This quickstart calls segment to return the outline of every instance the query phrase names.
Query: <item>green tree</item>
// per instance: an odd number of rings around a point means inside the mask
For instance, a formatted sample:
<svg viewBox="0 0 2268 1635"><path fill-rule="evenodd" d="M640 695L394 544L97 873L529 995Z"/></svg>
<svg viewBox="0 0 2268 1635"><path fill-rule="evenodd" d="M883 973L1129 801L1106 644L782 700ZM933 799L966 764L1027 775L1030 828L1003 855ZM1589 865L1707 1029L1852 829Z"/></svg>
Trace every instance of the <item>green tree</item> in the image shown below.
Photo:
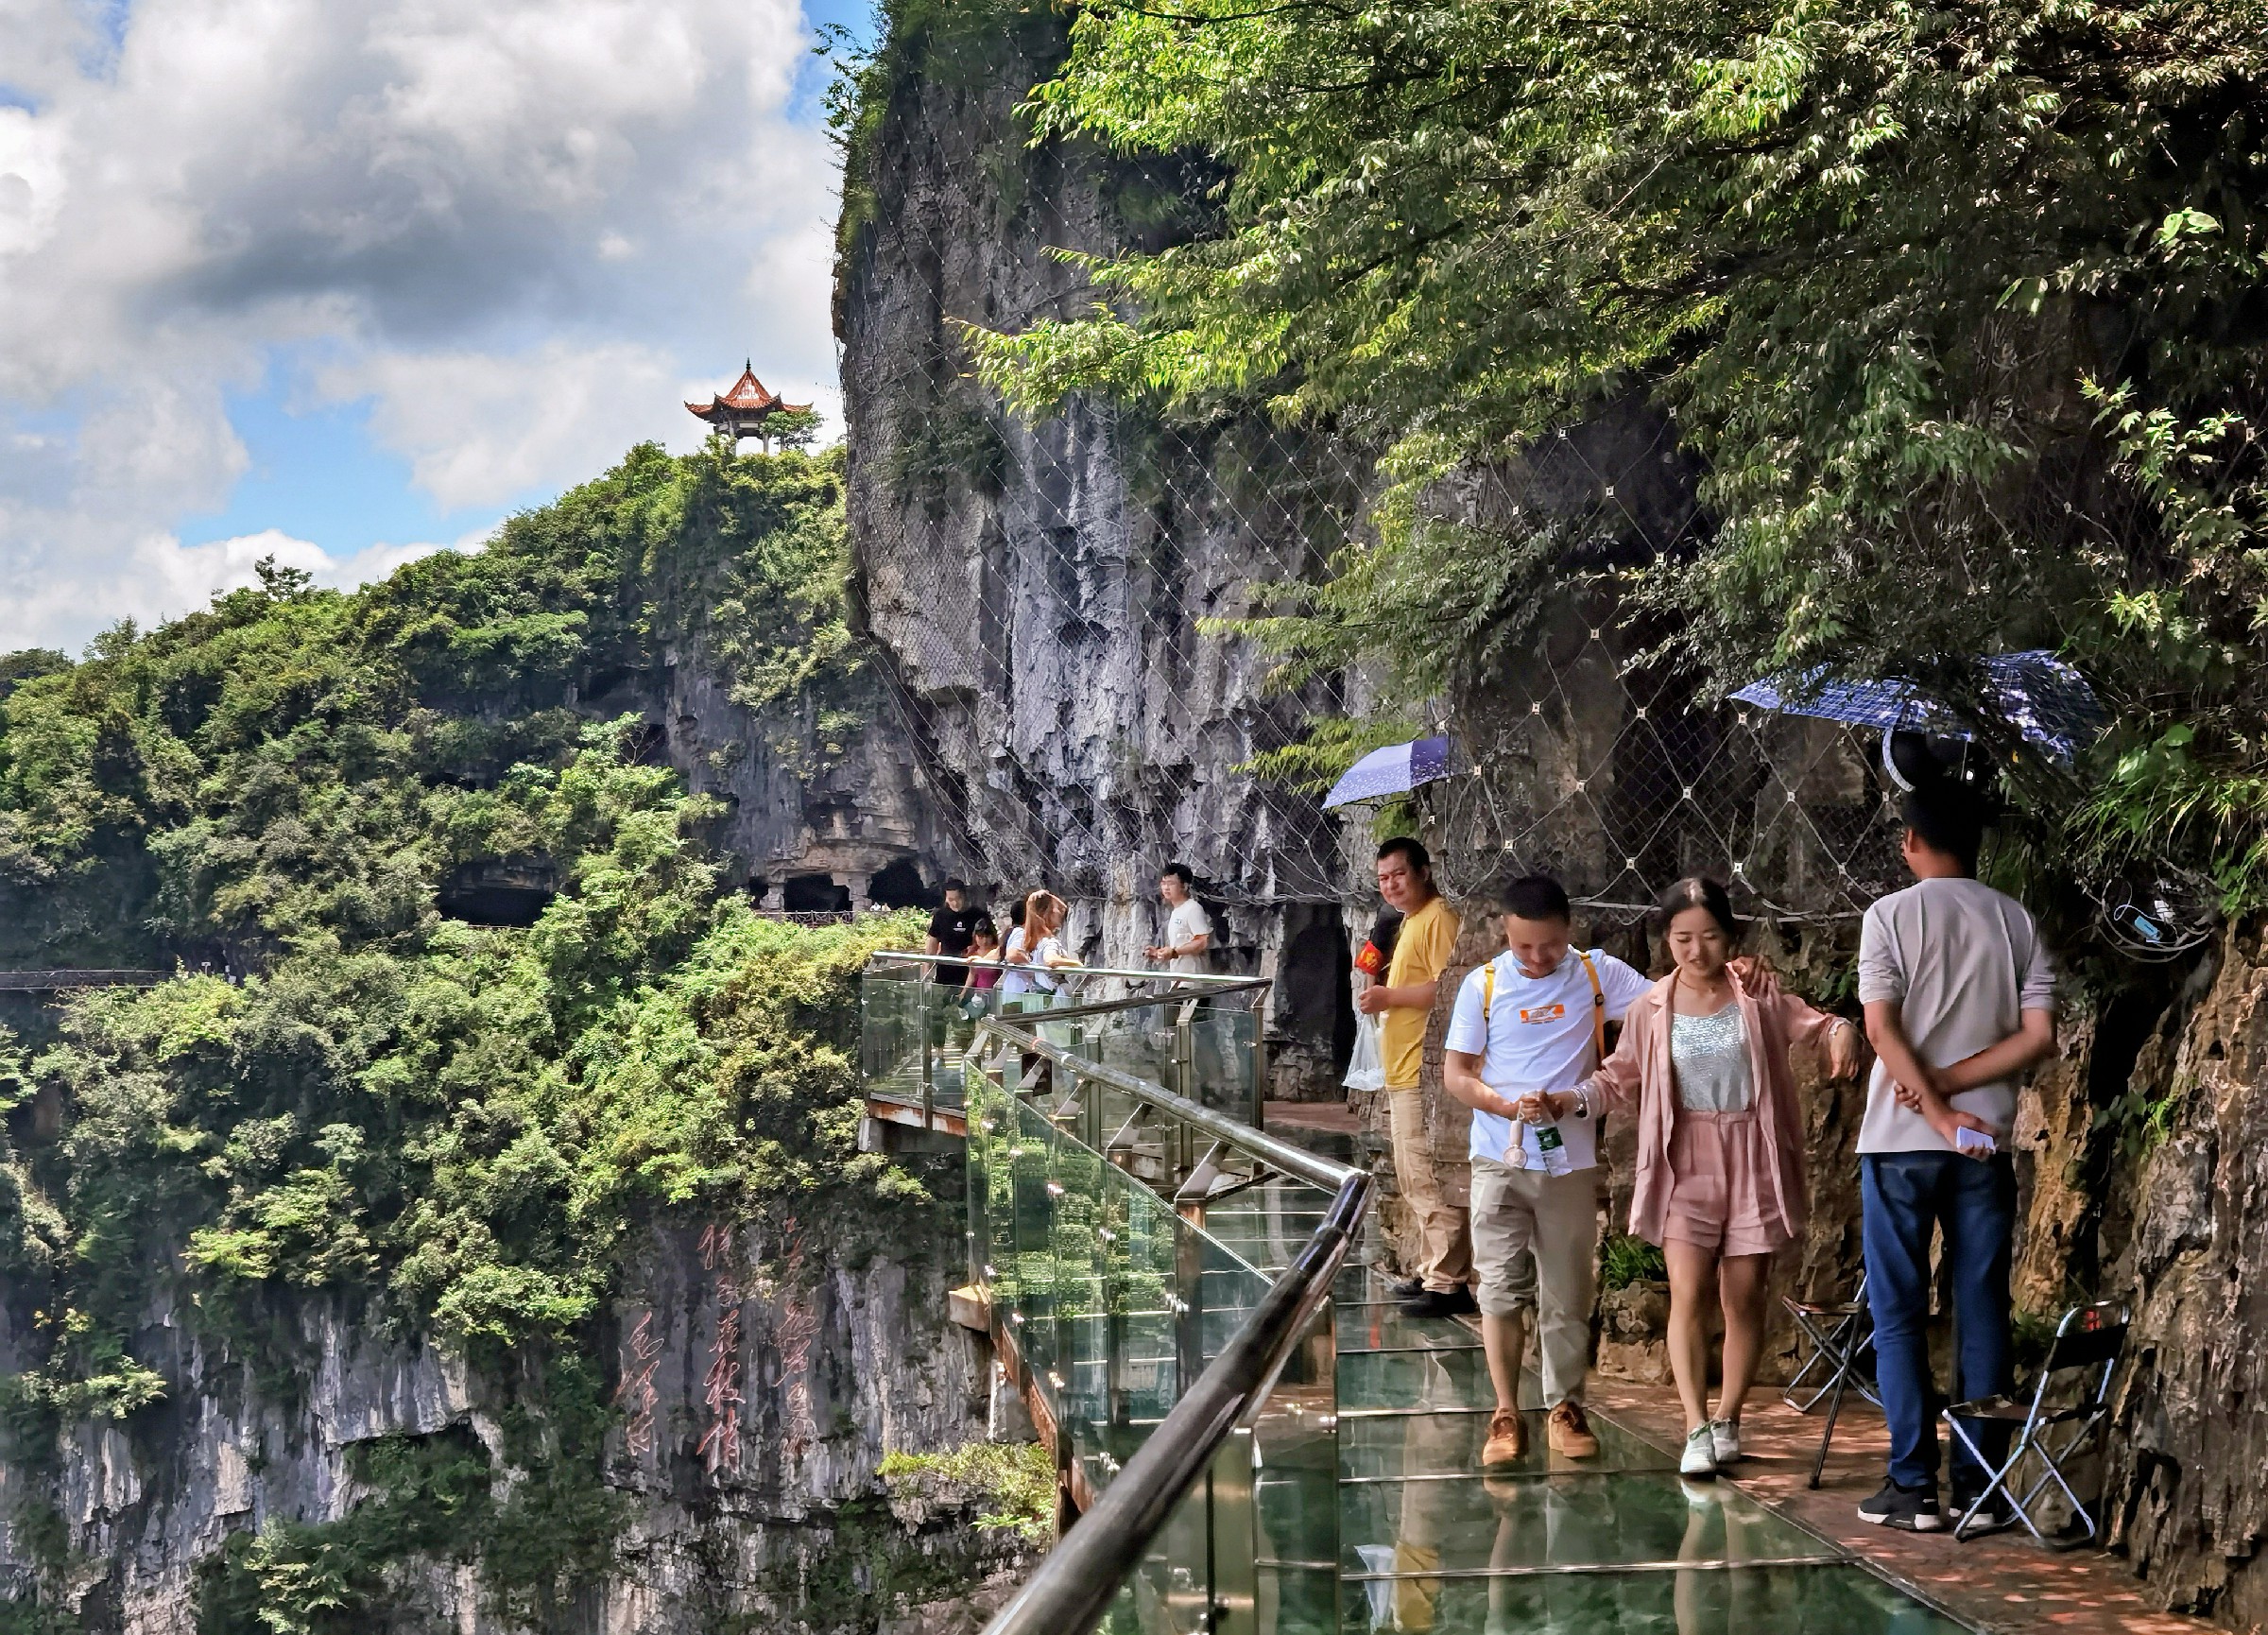
<svg viewBox="0 0 2268 1635"><path fill-rule="evenodd" d="M1575 570L1612 571L1625 594L1675 617L1679 653L1718 687L1785 666L1915 674L1976 708L1974 655L2046 644L2083 659L2121 716L2087 792L2053 790L2054 815L2103 861L2161 847L2215 869L2233 901L2268 884L2268 697L2262 673L2261 258L2268 200L2268 14L2256 0L1750 4L1641 1L1606 12L1563 0L1424 0L1384 8L1194 0L1170 8L1095 6L1078 13L1067 65L1032 97L1040 140L1093 140L1120 152L1205 151L1226 163L1219 232L1152 254L1089 263L1099 302L1089 315L974 338L991 378L1028 408L1093 389L1197 411L1253 403L1377 445L1390 478L1378 542L1352 548L1303 615L1258 630L1310 665L1382 657L1422 693ZM1426 485L1459 467L1518 458L1541 437L1636 403L1702 463L1708 527L1659 561L1623 561L1564 516L1482 534L1428 518Z"/></svg>

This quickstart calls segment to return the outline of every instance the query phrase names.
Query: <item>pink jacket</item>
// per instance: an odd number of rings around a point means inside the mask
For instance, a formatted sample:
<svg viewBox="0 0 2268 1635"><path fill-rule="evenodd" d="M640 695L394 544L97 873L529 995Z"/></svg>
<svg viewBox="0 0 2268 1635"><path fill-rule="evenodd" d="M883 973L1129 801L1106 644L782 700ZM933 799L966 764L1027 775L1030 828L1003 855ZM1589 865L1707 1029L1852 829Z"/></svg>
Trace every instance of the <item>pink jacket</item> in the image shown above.
<svg viewBox="0 0 2268 1635"><path fill-rule="evenodd" d="M1758 1115L1771 1161L1761 1182L1766 1211L1790 1236L1799 1235L1809 1209L1803 1155L1804 1121L1789 1062L1789 1047L1797 1042L1816 1045L1834 1019L1780 989L1768 972L1744 984L1737 972L1749 962L1737 961L1732 983L1749 1043ZM1637 1168L1629 1231L1649 1242L1660 1242L1671 1181L1669 1144L1680 1106L1670 1052L1675 974L1660 980L1630 1005L1616 1050L1584 1085L1598 1109L1638 1107Z"/></svg>

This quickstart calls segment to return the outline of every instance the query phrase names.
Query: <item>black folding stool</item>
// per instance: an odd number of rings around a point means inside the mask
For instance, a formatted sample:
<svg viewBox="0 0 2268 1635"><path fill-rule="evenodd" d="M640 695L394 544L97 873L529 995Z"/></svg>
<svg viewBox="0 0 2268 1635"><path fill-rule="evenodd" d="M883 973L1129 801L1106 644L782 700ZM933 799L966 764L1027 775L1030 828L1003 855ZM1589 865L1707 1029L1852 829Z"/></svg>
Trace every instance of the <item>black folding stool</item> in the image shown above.
<svg viewBox="0 0 2268 1635"><path fill-rule="evenodd" d="M1862 1366L1873 1351L1873 1328L1864 1272L1849 1301L1813 1304L1783 1296L1783 1304L1813 1349L1783 1391L1783 1402L1800 1413L1810 1414L1823 1399L1830 1403L1808 1486L1815 1490L1820 1485L1825 1460L1846 1392L1852 1388L1879 1408L1881 1404L1869 1369ZM1825 1369L1824 1379L1799 1401L1798 1392L1814 1369Z"/></svg>
<svg viewBox="0 0 2268 1635"><path fill-rule="evenodd" d="M2063 1473L2062 1465L2093 1439L2108 1420L2110 1385L2121 1359L2129 1327L2129 1310L2118 1301L2103 1301L2070 1308L2062 1317L2028 1403L2004 1394L1953 1404L1944 1409L1943 1418L1980 1467L1989 1467L1962 1420L1994 1420L2018 1424L2007 1456L1952 1527L1953 1537L1961 1539L1996 1491L2009 1499L2016 1516L2037 1541L2049 1542L2029 1515L2031 1507L2052 1481L2088 1527L2084 1542L2092 1543L2101 1532L2100 1519L2081 1501ZM2027 1453L2038 1457L2045 1469L2019 1500L2010 1481ZM2077 1396L2068 1406L2051 1407L2048 1398L2059 1376L2080 1376Z"/></svg>

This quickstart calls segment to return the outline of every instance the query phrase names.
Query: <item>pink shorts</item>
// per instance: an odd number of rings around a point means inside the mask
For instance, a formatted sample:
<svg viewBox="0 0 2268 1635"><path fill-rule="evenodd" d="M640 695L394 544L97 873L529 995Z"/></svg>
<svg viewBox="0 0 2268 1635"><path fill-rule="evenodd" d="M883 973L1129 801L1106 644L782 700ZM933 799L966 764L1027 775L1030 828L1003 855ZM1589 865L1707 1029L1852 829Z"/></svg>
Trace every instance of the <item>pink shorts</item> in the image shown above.
<svg viewBox="0 0 2268 1635"><path fill-rule="evenodd" d="M1752 1109L1731 1113L1677 1110L1670 1144L1670 1184L1663 1215L1662 1241L1683 1241L1728 1256L1772 1253L1792 1239L1776 1220L1768 1220L1762 1198L1770 1159L1760 1122Z"/></svg>

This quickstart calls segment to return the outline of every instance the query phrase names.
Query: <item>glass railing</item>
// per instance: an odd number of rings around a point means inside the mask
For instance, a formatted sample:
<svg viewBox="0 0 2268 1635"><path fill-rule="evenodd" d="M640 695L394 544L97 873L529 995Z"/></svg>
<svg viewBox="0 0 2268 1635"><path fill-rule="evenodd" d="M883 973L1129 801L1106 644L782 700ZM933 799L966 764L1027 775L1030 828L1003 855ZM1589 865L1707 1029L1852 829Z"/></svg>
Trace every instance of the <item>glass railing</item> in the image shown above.
<svg viewBox="0 0 2268 1635"><path fill-rule="evenodd" d="M1192 1113L1201 1110L1108 1063L1088 1063L1066 1045L1021 1034L1012 1016L985 1025L968 1060L971 1241L982 1257L974 1267L1028 1397L1050 1422L1059 1462L1083 1510L1096 1506L1201 1377L1228 1356L1330 1211L1337 1190L1283 1171ZM1337 1551L1334 1323L1328 1282L1305 1301L1271 1389L1255 1395L1131 1565L1102 1626L1124 1635L1270 1629L1286 1596L1329 1607Z"/></svg>
<svg viewBox="0 0 2268 1635"><path fill-rule="evenodd" d="M1003 999L997 987L979 990L966 981L971 965L930 955L886 952L871 960L861 984L861 1076L867 1094L926 1109L959 1110L964 1098L962 1063L982 1020L1000 1015L1090 1061L1108 1065L1260 1127L1266 1076L1258 1006L1267 987L1265 979L1077 967L1056 972L1057 990Z"/></svg>
<svg viewBox="0 0 2268 1635"><path fill-rule="evenodd" d="M1368 1177L1273 1139L1252 1124L1263 1077L1253 978L1175 984L1142 972L1088 972L1084 989L1048 1006L966 1017L915 960L879 961L865 984L861 1050L869 1093L958 1110L966 1123L971 1280L986 1298L1002 1355L1055 1444L1059 1472L1084 1516L993 1627L1019 1632L1100 1626L1128 1635L1335 1627L1338 1443L1332 1284L1366 1198Z"/></svg>
<svg viewBox="0 0 2268 1635"><path fill-rule="evenodd" d="M1368 1177L1270 1136L1241 1115L1261 1075L1253 1034L1223 1026L1217 1053L1196 1047L1203 1008L1253 1021L1238 994L1134 991L935 1026L937 996L902 973L870 979L863 1052L877 1083L966 1105L945 1127L966 1134L970 1268L999 1352L1032 1408L1079 1514L986 1635L1325 1635L1423 1629L1445 1635L1535 1629L1843 1628L1854 1635L1958 1635L1961 1628L1736 1489L1680 1482L1675 1454L1597 1416L1600 1453L1574 1465L1550 1449L1537 1413L1525 1459L1484 1472L1477 1466L1496 1398L1477 1334L1459 1321L1400 1313L1373 1267L1347 1263L1367 1203Z"/></svg>

